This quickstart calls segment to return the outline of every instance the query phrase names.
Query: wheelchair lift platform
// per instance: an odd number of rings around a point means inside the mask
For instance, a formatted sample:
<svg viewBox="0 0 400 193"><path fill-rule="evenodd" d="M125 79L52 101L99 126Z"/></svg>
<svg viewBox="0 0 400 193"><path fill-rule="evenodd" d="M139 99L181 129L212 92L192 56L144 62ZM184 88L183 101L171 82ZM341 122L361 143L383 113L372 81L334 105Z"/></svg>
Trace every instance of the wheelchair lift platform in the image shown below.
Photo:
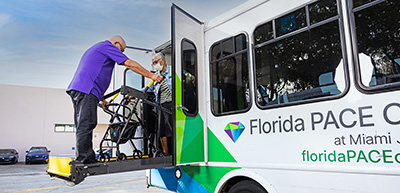
<svg viewBox="0 0 400 193"><path fill-rule="evenodd" d="M172 160L172 156L167 156L152 158L147 158L144 156L140 159L131 156L124 160L116 160L116 158L111 158L110 161L93 163L89 164L75 163L72 158L56 157L50 157L49 160L47 172L51 177L59 179L70 182L74 185L78 184L84 180L88 176L98 175L132 171L154 168L161 168L171 166Z"/></svg>

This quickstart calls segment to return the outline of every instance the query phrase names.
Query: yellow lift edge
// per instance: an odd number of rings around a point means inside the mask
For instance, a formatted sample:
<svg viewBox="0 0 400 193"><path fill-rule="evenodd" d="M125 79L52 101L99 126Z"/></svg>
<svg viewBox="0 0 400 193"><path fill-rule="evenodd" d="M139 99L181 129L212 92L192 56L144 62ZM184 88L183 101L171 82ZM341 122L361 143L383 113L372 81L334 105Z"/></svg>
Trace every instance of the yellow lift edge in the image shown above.
<svg viewBox="0 0 400 193"><path fill-rule="evenodd" d="M71 158L55 157L51 157L50 155L49 160L47 172L68 178L70 177L71 173L71 168L69 164L73 159Z"/></svg>

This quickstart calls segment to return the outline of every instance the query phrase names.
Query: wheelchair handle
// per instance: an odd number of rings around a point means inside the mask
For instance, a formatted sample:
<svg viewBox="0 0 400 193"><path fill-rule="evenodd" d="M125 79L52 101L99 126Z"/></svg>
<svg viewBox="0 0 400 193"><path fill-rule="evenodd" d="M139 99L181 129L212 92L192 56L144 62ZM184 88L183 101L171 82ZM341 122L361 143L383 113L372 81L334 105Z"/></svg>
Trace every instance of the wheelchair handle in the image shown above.
<svg viewBox="0 0 400 193"><path fill-rule="evenodd" d="M114 99L121 93L119 92L117 93L111 98L110 102L113 101L114 101Z"/></svg>
<svg viewBox="0 0 400 193"><path fill-rule="evenodd" d="M150 87L151 87L154 82L154 80L150 80L152 81L145 87L144 92L145 94Z"/></svg>

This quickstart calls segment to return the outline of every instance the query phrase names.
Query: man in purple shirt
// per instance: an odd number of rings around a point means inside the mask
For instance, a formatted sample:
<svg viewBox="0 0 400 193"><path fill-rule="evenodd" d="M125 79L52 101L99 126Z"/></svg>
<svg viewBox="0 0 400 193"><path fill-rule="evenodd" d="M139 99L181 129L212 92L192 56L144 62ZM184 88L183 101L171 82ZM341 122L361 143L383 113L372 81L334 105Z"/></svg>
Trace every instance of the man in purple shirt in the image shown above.
<svg viewBox="0 0 400 193"><path fill-rule="evenodd" d="M71 82L67 89L67 93L71 96L74 108L74 119L76 127L76 157L75 161L79 162L88 163L96 162L95 158L95 154L92 147L92 140L93 130L97 124L97 104L101 99L110 84L113 70L116 63L125 66L131 70L146 77L154 80L157 82L161 82L163 78L162 76L152 73L144 68L136 62L130 59L125 55L123 53L126 47L126 43L121 36L114 36L110 39L96 44L87 50L83 55L80 61L79 65ZM107 102L104 99L102 102L103 108Z"/></svg>

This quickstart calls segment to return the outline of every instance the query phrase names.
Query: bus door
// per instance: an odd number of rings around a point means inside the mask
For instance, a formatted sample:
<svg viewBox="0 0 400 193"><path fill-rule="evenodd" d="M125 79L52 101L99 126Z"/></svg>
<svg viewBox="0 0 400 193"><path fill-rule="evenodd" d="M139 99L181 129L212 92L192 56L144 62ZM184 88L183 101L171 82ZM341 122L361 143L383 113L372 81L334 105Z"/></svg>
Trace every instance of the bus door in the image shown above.
<svg viewBox="0 0 400 193"><path fill-rule="evenodd" d="M172 52L172 63L174 75L173 78L175 108L175 136L176 164L179 165L205 161L204 135L205 115L205 105L200 105L199 101L205 101L205 91L204 76L205 68L203 64L204 52L204 24L174 4L171 8Z"/></svg>

